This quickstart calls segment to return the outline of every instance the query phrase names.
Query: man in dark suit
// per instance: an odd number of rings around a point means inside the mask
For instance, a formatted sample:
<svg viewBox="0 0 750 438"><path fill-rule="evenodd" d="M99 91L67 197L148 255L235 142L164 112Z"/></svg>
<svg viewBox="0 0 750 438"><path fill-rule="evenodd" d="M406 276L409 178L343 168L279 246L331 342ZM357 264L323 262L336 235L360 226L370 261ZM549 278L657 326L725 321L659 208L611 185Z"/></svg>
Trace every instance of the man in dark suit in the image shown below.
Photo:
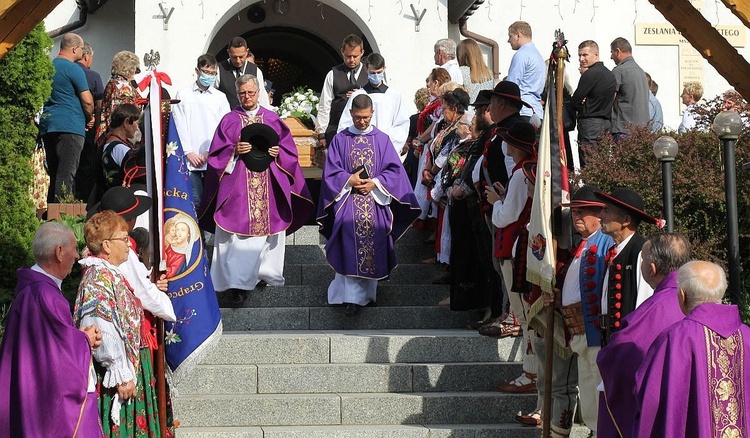
<svg viewBox="0 0 750 438"><path fill-rule="evenodd" d="M364 53L364 44L361 38L353 34L346 37L343 42L341 52L344 62L332 68L325 79L318 106L318 110L316 132L318 136L320 146L327 146L336 133L342 113L352 92L368 84L367 69L362 66L361 60Z"/></svg>
<svg viewBox="0 0 750 438"><path fill-rule="evenodd" d="M263 72L249 59L250 52L246 41L243 37L233 37L228 44L227 51L229 58L219 63L219 73L215 84L217 89L223 92L226 96L231 108L233 109L240 105L239 99L236 93L235 80L246 73L255 76L258 80L260 84L264 84ZM265 87L260 87L258 103L262 106L270 109L270 104L267 92Z"/></svg>

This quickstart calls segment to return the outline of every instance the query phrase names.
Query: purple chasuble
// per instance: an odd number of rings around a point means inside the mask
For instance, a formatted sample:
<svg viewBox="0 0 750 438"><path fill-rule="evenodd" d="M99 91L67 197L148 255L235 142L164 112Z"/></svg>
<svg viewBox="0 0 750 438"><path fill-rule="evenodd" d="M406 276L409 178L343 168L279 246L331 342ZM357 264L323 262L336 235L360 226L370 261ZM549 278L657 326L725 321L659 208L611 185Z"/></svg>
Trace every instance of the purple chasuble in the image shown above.
<svg viewBox="0 0 750 438"><path fill-rule="evenodd" d="M650 346L662 331L685 317L679 305L677 279L678 272L674 271L668 274L656 287L653 295L622 320L622 328L612 334L609 344L599 351L597 361L605 390L600 396L597 426L597 433L603 437L638 437L633 429L637 408L635 384L636 373L641 365Z"/></svg>
<svg viewBox="0 0 750 438"><path fill-rule="evenodd" d="M201 210L198 214L200 224L203 229L213 232L215 225L229 233L245 236L268 236L285 230L290 235L307 222L314 208L298 159L297 149L288 127L274 112L260 107L255 117L249 116L240 106L222 118L213 138L207 161L207 166ZM232 173L225 173L240 138L242 128L252 123L263 123L273 128L279 135L280 154L263 173L248 171L242 159L237 159Z"/></svg>
<svg viewBox="0 0 750 438"><path fill-rule="evenodd" d="M636 375L637 400L639 409L634 428L636 437L694 437L698 438L747 437L750 420L747 413L750 400L750 363L747 356L750 351L750 328L742 324L737 306L709 303L697 307L686 317L661 333L650 348L642 365Z"/></svg>
<svg viewBox="0 0 750 438"><path fill-rule="evenodd" d="M93 405L87 391L90 365L92 358L87 335L75 327L69 304L51 278L28 268L22 268L17 271L18 280L15 298L11 306L0 351L0 437L48 437L59 436L102 437L95 395Z"/></svg>
<svg viewBox="0 0 750 438"><path fill-rule="evenodd" d="M343 275L373 279L385 278L396 265L394 243L407 229L421 211L402 164L388 136L373 126L371 132L364 134L355 134L346 129L337 134L333 139L329 148L323 175L317 218L320 228L320 233L328 239L325 247L327 260L336 272ZM371 195L364 196L351 190L338 200L336 199L347 184L352 173L358 166L364 166L371 178L377 179L392 198L391 203L386 206L378 204Z"/></svg>

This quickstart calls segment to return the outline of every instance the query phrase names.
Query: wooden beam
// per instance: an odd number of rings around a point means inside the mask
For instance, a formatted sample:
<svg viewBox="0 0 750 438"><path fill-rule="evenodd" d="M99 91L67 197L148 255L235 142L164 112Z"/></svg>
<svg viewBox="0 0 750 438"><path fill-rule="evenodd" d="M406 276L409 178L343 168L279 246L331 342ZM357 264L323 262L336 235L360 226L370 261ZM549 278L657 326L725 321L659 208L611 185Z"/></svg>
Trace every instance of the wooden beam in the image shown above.
<svg viewBox="0 0 750 438"><path fill-rule="evenodd" d="M746 0L722 0L726 7L730 9L734 15L738 17L741 20L745 27L750 27L750 1Z"/></svg>
<svg viewBox="0 0 750 438"><path fill-rule="evenodd" d="M61 0L0 0L0 11L3 15L0 15L0 39L0 60L19 42L61 2Z"/></svg>
<svg viewBox="0 0 750 438"><path fill-rule="evenodd" d="M750 65L737 51L703 16L699 11L694 8L688 0L649 0L655 7L722 76L746 99L750 100Z"/></svg>

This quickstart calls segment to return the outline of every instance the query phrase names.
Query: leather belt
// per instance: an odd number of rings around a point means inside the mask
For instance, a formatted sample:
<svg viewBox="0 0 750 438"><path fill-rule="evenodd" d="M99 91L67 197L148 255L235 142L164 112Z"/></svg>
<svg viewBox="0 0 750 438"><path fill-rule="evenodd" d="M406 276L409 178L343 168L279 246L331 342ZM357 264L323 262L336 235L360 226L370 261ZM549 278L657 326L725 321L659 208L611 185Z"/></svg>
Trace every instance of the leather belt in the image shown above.
<svg viewBox="0 0 750 438"><path fill-rule="evenodd" d="M561 309L563 316L564 322L570 334L575 335L585 333L585 328L581 301L567 306L563 306Z"/></svg>

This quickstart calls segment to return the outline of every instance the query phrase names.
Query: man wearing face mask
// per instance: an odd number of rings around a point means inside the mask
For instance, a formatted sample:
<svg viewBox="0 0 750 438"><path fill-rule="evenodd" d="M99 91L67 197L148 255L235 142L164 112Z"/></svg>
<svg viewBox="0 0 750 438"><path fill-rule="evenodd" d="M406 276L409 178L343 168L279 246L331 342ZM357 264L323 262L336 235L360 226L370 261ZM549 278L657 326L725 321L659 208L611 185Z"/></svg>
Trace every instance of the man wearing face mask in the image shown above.
<svg viewBox="0 0 750 438"><path fill-rule="evenodd" d="M375 126L381 131L388 135L403 163L409 148L405 143L408 136L410 115L401 93L389 87L385 82L385 60L379 53L372 53L367 58L365 62L368 74L368 83L351 95L345 107L338 125L337 133L353 125L351 114L352 101L357 95L366 94L372 99L374 112L371 124Z"/></svg>
<svg viewBox="0 0 750 438"><path fill-rule="evenodd" d="M203 181L206 169L206 161L213 136L222 117L231 110L225 94L213 87L218 73L218 67L217 62L213 55L205 54L198 57L195 72L197 79L194 83L178 92L176 97L180 102L173 106L172 112L177 130L188 164L189 177L192 189L192 198L195 208L199 209L203 188Z"/></svg>

